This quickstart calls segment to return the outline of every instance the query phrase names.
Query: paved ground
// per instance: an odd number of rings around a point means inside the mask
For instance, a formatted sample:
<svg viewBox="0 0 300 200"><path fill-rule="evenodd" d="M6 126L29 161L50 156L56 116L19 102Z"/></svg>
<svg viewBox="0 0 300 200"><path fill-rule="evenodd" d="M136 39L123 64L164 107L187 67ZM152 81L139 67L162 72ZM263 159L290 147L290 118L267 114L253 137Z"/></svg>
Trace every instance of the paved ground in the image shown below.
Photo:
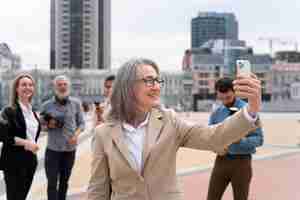
<svg viewBox="0 0 300 200"><path fill-rule="evenodd" d="M299 171L300 167L300 153L294 153L294 154L277 157L264 160L257 160L253 162L254 174L252 181L250 192L249 200L264 200L268 199L273 200L293 200L300 199L300 194L299 185L300 175ZM185 195L185 200L205 200L208 187L208 183L210 174L210 170L203 172L196 172L182 177ZM81 200L85 199L83 193L78 194L74 194L70 196L70 200ZM231 188L229 186L225 194L223 200L232 200Z"/></svg>
<svg viewBox="0 0 300 200"><path fill-rule="evenodd" d="M299 171L300 167L300 155L298 152L296 155L292 155L284 157L268 160L263 160L255 161L253 166L254 170L254 175L252 181L249 198L249 200L293 200L300 199L300 194L299 185L300 175ZM206 198L210 173L210 171L203 173L196 173L192 175L184 177L184 182L185 200L202 200ZM223 200L231 200L232 198L231 188L229 187L224 196Z"/></svg>
<svg viewBox="0 0 300 200"><path fill-rule="evenodd" d="M300 180L300 148L296 144L299 140L299 136L300 124L298 120L300 117L296 116L275 115L272 113L261 116L263 124L265 140L265 145L259 148L254 160L254 175L251 188L250 200L289 200L300 199L300 195L297 189L298 185L296 181ZM205 199L209 179L210 171L215 156L212 152L208 152L186 149L182 148L177 155L177 169L182 178L184 189L186 196L185 200L191 200L195 199L200 200ZM84 200L82 192L87 185L90 173L90 161L91 157L90 148L90 137L85 136L89 134L84 133L76 155L76 162L72 174L70 182L70 198L67 200ZM46 138L42 138L39 143L42 148L39 152L40 166L36 174L28 199L31 200L38 200L45 199L46 195L46 178L43 168L43 158L46 141ZM190 121L200 122L204 124L207 124L208 113L192 113L181 116ZM3 187L1 173L0 175L0 200L6 200L5 192ZM230 188L226 193L224 200L232 199Z"/></svg>

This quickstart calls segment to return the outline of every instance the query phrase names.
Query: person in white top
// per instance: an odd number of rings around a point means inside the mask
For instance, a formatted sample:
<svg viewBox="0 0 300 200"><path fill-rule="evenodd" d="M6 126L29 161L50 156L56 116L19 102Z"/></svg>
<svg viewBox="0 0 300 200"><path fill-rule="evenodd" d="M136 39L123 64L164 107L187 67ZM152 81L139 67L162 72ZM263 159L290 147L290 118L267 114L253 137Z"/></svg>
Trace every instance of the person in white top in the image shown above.
<svg viewBox="0 0 300 200"><path fill-rule="evenodd" d="M236 93L248 99L248 107L236 113L222 123L212 126L203 126L180 119L174 111L163 109L160 105L160 90L164 82L161 78L158 65L149 59L137 58L128 61L119 68L114 85L111 98L111 108L104 123L96 127L95 133L92 145L92 153L91 175L87 191L87 200L138 200L142 199L169 200L182 200L183 196L176 178L176 154L179 148L182 147L219 152L223 151L232 143L237 141L246 135L251 130L260 125L255 113L260 110L261 88L260 81L255 77L240 77L233 83Z"/></svg>
<svg viewBox="0 0 300 200"><path fill-rule="evenodd" d="M36 113L32 109L31 101L35 92L35 83L31 75L27 74L21 74L15 78L12 85L10 105L4 108L1 113L1 132L0 139L3 143L2 152L0 160L0 168L4 173L4 179L6 186L6 190L7 200L25 200L31 186L37 165L37 156L36 154L39 149L37 142L41 129L40 122Z"/></svg>

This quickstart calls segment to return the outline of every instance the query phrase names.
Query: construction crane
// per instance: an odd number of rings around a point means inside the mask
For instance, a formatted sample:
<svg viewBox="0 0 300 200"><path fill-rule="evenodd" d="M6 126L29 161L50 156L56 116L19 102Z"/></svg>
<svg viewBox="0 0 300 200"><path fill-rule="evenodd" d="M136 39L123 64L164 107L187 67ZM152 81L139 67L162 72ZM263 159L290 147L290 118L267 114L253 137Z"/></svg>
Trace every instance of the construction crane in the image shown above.
<svg viewBox="0 0 300 200"><path fill-rule="evenodd" d="M295 40L285 40L275 37L261 37L257 40L263 40L268 42L269 43L269 47L270 55L273 56L273 51L274 43L278 43L282 45L294 45L295 51L298 51L298 42Z"/></svg>

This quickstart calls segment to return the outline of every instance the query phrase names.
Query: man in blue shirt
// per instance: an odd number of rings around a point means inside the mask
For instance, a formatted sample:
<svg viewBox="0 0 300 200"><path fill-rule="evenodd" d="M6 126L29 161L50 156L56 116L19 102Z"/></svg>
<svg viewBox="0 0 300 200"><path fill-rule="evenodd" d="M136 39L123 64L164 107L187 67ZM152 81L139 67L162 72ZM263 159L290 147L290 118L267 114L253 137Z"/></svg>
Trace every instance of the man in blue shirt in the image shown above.
<svg viewBox="0 0 300 200"><path fill-rule="evenodd" d="M79 136L86 126L83 117L83 113L81 109L81 104L79 100L70 96L71 81L64 75L59 75L53 81L55 96L44 103L41 108L41 120L43 124L47 126L48 132L47 148L45 154L45 171L48 182L47 189L48 200L66 200L69 179L71 175L75 160L75 155Z"/></svg>
<svg viewBox="0 0 300 200"><path fill-rule="evenodd" d="M261 127L251 132L244 138L230 145L222 152L218 152L210 179L207 200L220 200L222 197L225 190L229 183L231 183L233 191L234 200L247 200L252 174L252 168L251 164L252 156L256 151L256 147L263 145L263 136ZM221 78L216 82L215 87L217 97L222 103L211 115L209 119L209 124L211 125L219 123L243 107L248 105L246 102L235 96L232 80L228 78Z"/></svg>

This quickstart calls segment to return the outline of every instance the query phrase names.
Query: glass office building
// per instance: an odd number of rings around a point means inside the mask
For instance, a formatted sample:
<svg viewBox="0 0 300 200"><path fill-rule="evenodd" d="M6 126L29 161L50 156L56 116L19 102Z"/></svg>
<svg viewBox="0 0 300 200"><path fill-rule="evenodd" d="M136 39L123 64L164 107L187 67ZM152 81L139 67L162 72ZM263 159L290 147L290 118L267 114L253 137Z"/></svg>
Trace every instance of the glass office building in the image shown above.
<svg viewBox="0 0 300 200"><path fill-rule="evenodd" d="M206 12L199 12L198 16L192 19L191 24L191 46L192 48L196 48L200 47L206 42L210 40L223 39L227 39L238 40L238 23L233 13L226 13Z"/></svg>

